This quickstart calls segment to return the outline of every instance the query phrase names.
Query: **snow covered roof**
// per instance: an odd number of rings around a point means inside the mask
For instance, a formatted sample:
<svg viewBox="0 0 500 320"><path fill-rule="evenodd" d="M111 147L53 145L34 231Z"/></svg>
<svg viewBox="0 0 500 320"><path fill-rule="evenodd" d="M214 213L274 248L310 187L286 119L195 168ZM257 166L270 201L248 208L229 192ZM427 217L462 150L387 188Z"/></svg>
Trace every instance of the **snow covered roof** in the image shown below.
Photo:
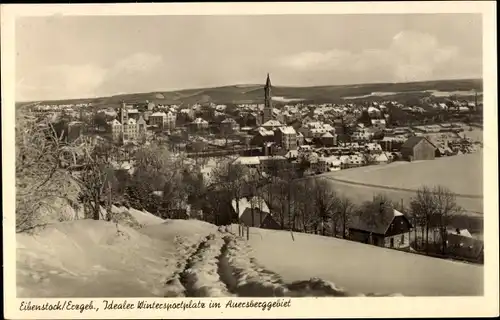
<svg viewBox="0 0 500 320"><path fill-rule="evenodd" d="M262 135L265 136L270 136L274 135L274 132L270 130L268 130L262 127L259 127L257 131Z"/></svg>
<svg viewBox="0 0 500 320"><path fill-rule="evenodd" d="M154 112L154 113L149 116L151 117L166 117L166 114L163 112Z"/></svg>
<svg viewBox="0 0 500 320"><path fill-rule="evenodd" d="M239 212L237 211L236 200L232 199L232 206L235 212L237 212L240 218L247 208L252 209L250 208L259 209L263 212L270 213L269 207L267 205L265 201L265 200L260 197L255 196L249 199L245 198L240 198L238 202Z"/></svg>
<svg viewBox="0 0 500 320"><path fill-rule="evenodd" d="M233 164L250 165L258 165L260 164L260 160L258 156L248 157L241 156L234 160Z"/></svg>
<svg viewBox="0 0 500 320"><path fill-rule="evenodd" d="M275 120L269 120L262 125L263 126L282 126L282 125L279 121Z"/></svg>
<svg viewBox="0 0 500 320"><path fill-rule="evenodd" d="M466 237L473 238L473 237L470 232L466 229L457 229L459 230L454 229L452 230L447 230L447 233L450 234L454 234Z"/></svg>
<svg viewBox="0 0 500 320"><path fill-rule="evenodd" d="M192 122L197 124L201 124L204 123L202 124L208 123L207 121L201 118L197 118Z"/></svg>
<svg viewBox="0 0 500 320"><path fill-rule="evenodd" d="M386 154L384 153L382 153L380 154L375 157L375 161L380 162L387 162L389 160Z"/></svg>
<svg viewBox="0 0 500 320"><path fill-rule="evenodd" d="M397 216L403 216L405 215L401 212L395 209L393 209L395 218Z"/></svg>
<svg viewBox="0 0 500 320"><path fill-rule="evenodd" d="M334 138L334 136L330 133L328 132L324 134L323 133L322 138Z"/></svg>
<svg viewBox="0 0 500 320"><path fill-rule="evenodd" d="M353 217L352 226L351 228L362 230L378 234L384 235L387 231L393 220L397 216L401 216L406 217L403 213L395 209L390 206L384 206L379 214L379 218L375 219L370 222L362 215L355 217ZM368 211L366 214L370 214ZM408 221L409 225L411 223Z"/></svg>
<svg viewBox="0 0 500 320"><path fill-rule="evenodd" d="M323 157L322 160L327 163L336 166L340 166L342 162L338 157L334 156L329 156L331 157Z"/></svg>
<svg viewBox="0 0 500 320"><path fill-rule="evenodd" d="M386 124L386 120L384 119L371 119L371 123L374 124Z"/></svg>
<svg viewBox="0 0 500 320"><path fill-rule="evenodd" d="M279 130L284 134L296 134L296 132L294 128L290 126L285 126L287 127L280 127Z"/></svg>

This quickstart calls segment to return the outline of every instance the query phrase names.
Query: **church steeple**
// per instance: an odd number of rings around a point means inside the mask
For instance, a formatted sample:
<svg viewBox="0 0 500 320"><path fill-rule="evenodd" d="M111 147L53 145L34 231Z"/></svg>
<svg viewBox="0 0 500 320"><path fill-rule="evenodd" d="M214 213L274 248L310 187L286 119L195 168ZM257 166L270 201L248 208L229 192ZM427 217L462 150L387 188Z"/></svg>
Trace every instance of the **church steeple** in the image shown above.
<svg viewBox="0 0 500 320"><path fill-rule="evenodd" d="M272 107L271 86L271 82L270 78L269 73L267 75L266 84L264 89L265 93L265 100L263 114L263 123L264 123L272 119Z"/></svg>
<svg viewBox="0 0 500 320"><path fill-rule="evenodd" d="M269 73L267 73L266 86L266 87L270 88L271 87L271 83Z"/></svg>

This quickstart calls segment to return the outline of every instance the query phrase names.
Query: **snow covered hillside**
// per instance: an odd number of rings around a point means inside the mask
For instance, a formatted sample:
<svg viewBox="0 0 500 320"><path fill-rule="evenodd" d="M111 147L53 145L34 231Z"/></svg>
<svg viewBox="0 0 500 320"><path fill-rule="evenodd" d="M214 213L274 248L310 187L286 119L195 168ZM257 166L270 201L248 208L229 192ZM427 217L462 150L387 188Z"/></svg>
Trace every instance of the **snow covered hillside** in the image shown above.
<svg viewBox="0 0 500 320"><path fill-rule="evenodd" d="M430 295L448 293L479 294L482 289L471 285L482 278L482 268L386 250L340 240L310 235L296 234L293 242L288 232L252 229L249 242L233 234L237 227L218 227L198 220L162 220L146 212L135 210L126 210L142 226L136 228L112 222L89 220L78 220L54 223L33 235L17 234L17 297L176 297L180 296L201 297L241 296L246 297L287 296L333 296L413 294ZM114 208L115 212L127 209Z"/></svg>
<svg viewBox="0 0 500 320"><path fill-rule="evenodd" d="M373 292L382 294L397 293L407 296L432 296L483 295L483 266L475 265L454 261L434 258L382 248L345 240L308 234L294 233L294 242L289 232L251 228L249 243L253 249L252 255L264 266L278 273L285 281L289 282L312 277L318 277L334 283L353 293ZM231 227L237 231L237 226Z"/></svg>

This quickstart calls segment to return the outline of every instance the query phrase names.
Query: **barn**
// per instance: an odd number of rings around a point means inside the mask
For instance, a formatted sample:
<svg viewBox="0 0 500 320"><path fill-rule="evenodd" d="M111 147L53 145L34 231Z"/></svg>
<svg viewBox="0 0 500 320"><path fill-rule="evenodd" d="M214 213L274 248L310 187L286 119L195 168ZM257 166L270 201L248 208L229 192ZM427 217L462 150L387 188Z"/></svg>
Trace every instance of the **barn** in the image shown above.
<svg viewBox="0 0 500 320"><path fill-rule="evenodd" d="M367 212L362 216L354 217L349 230L349 236L351 240L368 244L384 247L400 249L404 249L410 247L410 233L412 226L409 220L404 214L389 206L384 206L381 212Z"/></svg>
<svg viewBox="0 0 500 320"><path fill-rule="evenodd" d="M420 136L415 136L408 138L401 148L401 152L404 160L410 161L423 160L434 160L437 149L435 145L430 142L429 140L424 137Z"/></svg>

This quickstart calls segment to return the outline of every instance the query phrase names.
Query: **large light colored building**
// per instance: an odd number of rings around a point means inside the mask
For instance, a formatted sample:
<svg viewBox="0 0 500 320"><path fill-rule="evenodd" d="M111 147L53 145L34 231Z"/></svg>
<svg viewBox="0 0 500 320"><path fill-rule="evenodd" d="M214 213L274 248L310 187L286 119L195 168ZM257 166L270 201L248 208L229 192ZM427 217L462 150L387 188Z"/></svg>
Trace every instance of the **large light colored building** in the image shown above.
<svg viewBox="0 0 500 320"><path fill-rule="evenodd" d="M147 135L147 126L146 122L140 114L137 120L129 116L128 110L122 106L119 111L119 119L121 120L115 119L109 123L111 129L112 135L112 139L117 142L123 142L123 143L145 139Z"/></svg>
<svg viewBox="0 0 500 320"><path fill-rule="evenodd" d="M122 126L120 122L116 119L115 119L109 123L111 128L112 136L113 140L118 142L121 137L122 131Z"/></svg>
<svg viewBox="0 0 500 320"><path fill-rule="evenodd" d="M149 117L149 124L153 126L158 126L156 127L162 128L166 118L166 114L163 112L154 112L156 113L152 113Z"/></svg>
<svg viewBox="0 0 500 320"><path fill-rule="evenodd" d="M126 122L122 124L123 132L123 140L124 142L133 141L137 140L138 133L137 126L137 122L134 118L129 118Z"/></svg>
<svg viewBox="0 0 500 320"><path fill-rule="evenodd" d="M285 126L279 128L275 130L275 134L274 135L277 143L283 148L287 150L296 150L297 148L297 134L294 128L290 126Z"/></svg>
<svg viewBox="0 0 500 320"><path fill-rule="evenodd" d="M176 126L176 113L172 112L173 111L168 111L166 114L165 123L165 127L169 129L170 130L174 129Z"/></svg>

